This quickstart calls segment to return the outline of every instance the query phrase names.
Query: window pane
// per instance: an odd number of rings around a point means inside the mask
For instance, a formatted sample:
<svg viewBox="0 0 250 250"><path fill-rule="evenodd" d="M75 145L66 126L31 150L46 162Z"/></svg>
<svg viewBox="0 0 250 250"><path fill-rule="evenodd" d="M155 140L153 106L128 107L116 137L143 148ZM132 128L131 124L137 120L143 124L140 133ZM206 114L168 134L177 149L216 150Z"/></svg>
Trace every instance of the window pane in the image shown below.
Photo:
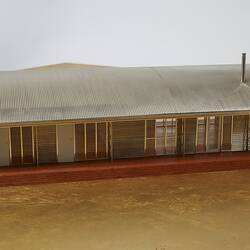
<svg viewBox="0 0 250 250"><path fill-rule="evenodd" d="M165 138L157 138L156 141L156 154L159 155L164 155L166 153L165 150Z"/></svg>

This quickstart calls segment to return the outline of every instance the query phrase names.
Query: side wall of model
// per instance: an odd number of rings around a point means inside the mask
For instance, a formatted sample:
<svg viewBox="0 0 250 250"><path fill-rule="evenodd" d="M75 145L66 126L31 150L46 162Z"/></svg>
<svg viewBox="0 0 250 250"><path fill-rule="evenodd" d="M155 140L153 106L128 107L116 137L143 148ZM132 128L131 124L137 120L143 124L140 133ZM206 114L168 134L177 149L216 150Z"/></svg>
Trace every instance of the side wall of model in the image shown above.
<svg viewBox="0 0 250 250"><path fill-rule="evenodd" d="M68 162L75 162L88 160L111 159L165 155L191 154L215 152L236 151L246 151L250 150L249 143L250 136L249 131L249 115L219 115L221 116L177 117L163 117L159 119L148 119L120 121L86 122L59 124L0 127L0 166L7 166L34 165L47 163Z"/></svg>

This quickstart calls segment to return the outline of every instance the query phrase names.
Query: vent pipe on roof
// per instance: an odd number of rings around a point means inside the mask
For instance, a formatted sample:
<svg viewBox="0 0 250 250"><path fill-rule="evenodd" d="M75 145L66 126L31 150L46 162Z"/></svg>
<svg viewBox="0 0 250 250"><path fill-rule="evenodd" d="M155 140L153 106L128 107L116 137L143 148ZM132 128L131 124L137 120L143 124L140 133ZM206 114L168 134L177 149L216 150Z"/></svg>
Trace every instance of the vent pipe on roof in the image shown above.
<svg viewBox="0 0 250 250"><path fill-rule="evenodd" d="M246 53L242 53L242 61L241 76L241 82L244 83L245 83L245 74L246 60Z"/></svg>

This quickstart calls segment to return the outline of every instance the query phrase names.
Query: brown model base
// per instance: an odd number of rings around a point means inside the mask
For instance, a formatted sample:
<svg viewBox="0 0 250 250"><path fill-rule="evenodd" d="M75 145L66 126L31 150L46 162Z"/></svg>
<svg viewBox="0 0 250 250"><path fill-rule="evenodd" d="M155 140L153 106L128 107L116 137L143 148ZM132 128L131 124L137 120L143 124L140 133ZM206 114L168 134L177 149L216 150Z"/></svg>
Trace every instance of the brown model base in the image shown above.
<svg viewBox="0 0 250 250"><path fill-rule="evenodd" d="M174 174L179 174L199 172L220 171L242 169L250 169L250 152L231 152L229 153L220 153L177 156L166 156L150 158L130 159L107 161L101 161L83 162L64 164L53 164L36 167L4 167L0 168L0 186L12 186L34 184L49 183L68 182L88 180L133 177L146 176L153 175L151 176Z"/></svg>

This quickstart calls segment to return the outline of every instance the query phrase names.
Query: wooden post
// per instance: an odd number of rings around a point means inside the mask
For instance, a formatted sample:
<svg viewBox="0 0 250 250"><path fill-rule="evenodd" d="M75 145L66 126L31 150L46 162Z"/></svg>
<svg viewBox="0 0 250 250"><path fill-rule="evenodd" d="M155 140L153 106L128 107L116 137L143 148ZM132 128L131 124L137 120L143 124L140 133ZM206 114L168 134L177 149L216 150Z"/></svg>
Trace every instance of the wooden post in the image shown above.
<svg viewBox="0 0 250 250"><path fill-rule="evenodd" d="M113 158L113 145L112 130L112 122L109 122L109 143L110 151L109 149L110 153L110 159L112 162Z"/></svg>
<svg viewBox="0 0 250 250"><path fill-rule="evenodd" d="M21 163L23 166L24 160L23 158L24 158L23 143L23 131L22 127L19 127L20 131L20 137L21 151Z"/></svg>

